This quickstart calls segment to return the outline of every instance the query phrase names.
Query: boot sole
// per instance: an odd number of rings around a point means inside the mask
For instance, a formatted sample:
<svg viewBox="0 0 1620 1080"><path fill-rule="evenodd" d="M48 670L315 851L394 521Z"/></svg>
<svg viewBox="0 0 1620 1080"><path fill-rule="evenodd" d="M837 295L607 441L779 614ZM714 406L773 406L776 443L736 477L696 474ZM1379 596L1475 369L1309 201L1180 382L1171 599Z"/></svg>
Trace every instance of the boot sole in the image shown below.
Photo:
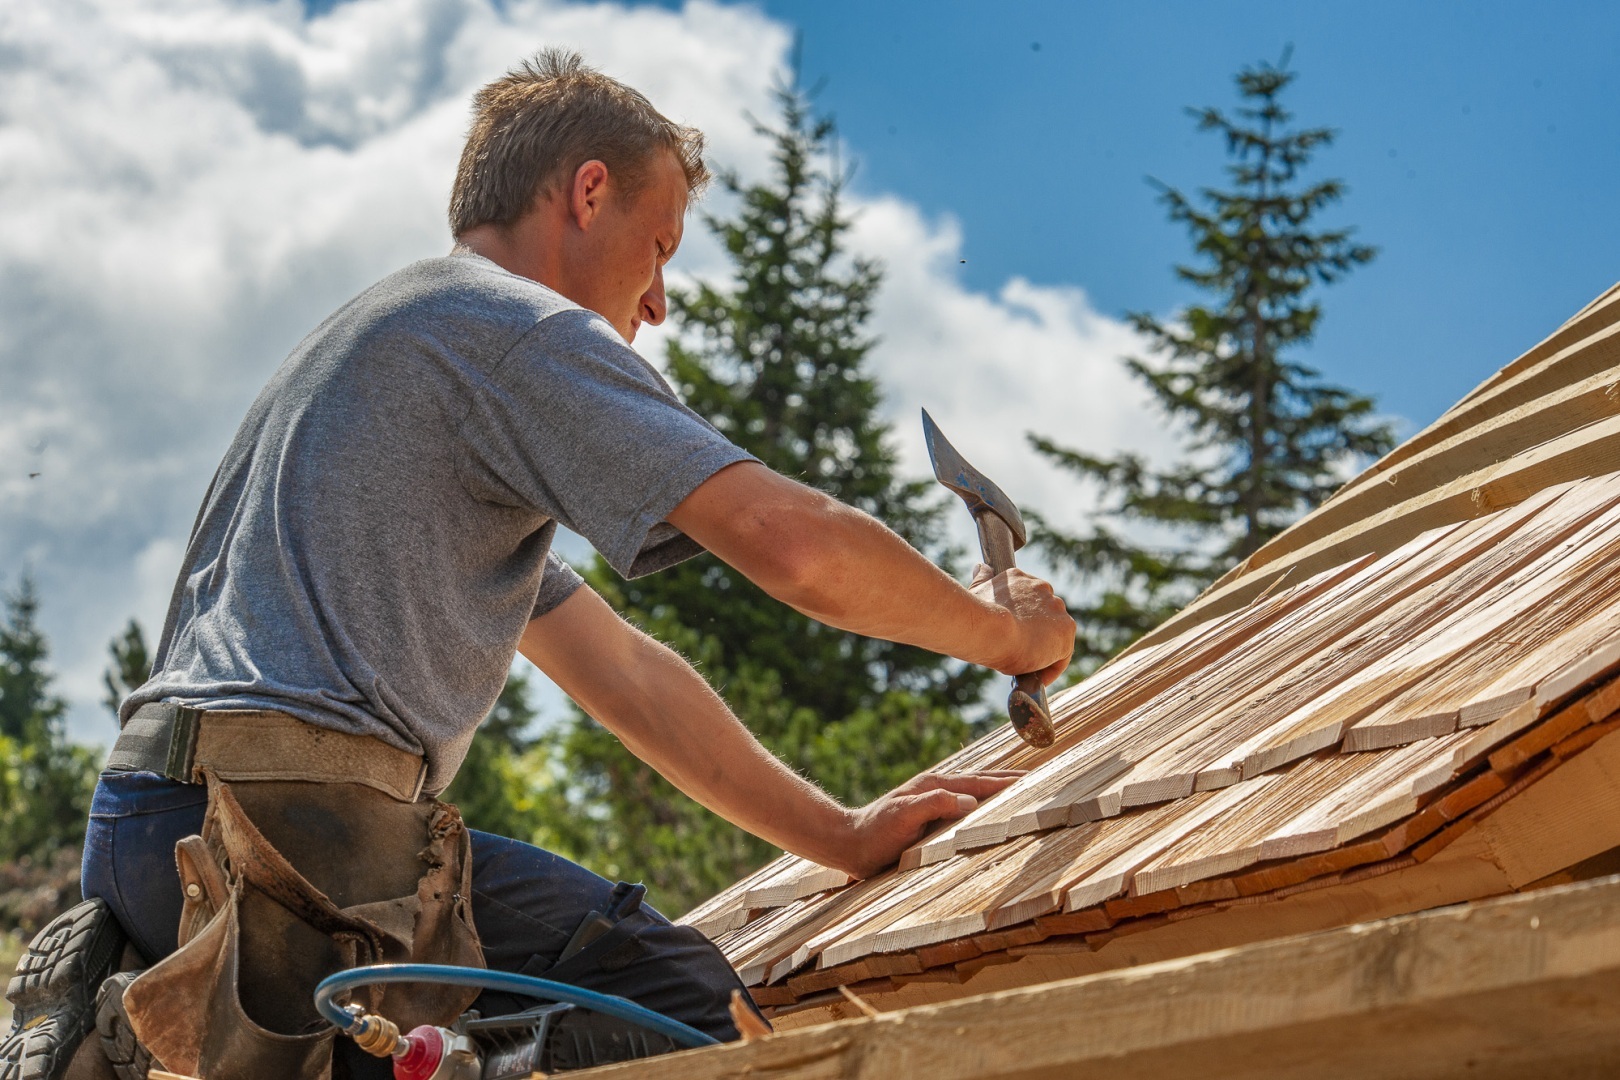
<svg viewBox="0 0 1620 1080"><path fill-rule="evenodd" d="M123 991L145 970L116 973L103 982L97 996L96 1027L102 1051L118 1080L146 1080L151 1068L163 1068L137 1039L122 1005Z"/></svg>
<svg viewBox="0 0 1620 1080"><path fill-rule="evenodd" d="M99 986L113 972L125 943L125 936L102 899L93 899L73 907L46 926L32 940L8 986L5 997L14 1007L12 1030L0 1045L0 1080L60 1080L82 1040L95 1024L94 1000Z"/></svg>

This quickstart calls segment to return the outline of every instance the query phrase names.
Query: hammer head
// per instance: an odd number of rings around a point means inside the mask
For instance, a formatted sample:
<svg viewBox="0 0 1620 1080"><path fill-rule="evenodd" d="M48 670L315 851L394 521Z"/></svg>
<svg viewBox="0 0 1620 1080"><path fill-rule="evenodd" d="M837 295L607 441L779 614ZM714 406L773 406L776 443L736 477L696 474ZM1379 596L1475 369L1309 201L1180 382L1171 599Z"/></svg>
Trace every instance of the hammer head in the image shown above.
<svg viewBox="0 0 1620 1080"><path fill-rule="evenodd" d="M922 418L926 442L937 480L962 498L973 516L990 513L1004 521L1012 533L1014 551L1024 546L1027 538L1026 528L1017 507L1000 488L967 462L945 438L927 412L923 409Z"/></svg>

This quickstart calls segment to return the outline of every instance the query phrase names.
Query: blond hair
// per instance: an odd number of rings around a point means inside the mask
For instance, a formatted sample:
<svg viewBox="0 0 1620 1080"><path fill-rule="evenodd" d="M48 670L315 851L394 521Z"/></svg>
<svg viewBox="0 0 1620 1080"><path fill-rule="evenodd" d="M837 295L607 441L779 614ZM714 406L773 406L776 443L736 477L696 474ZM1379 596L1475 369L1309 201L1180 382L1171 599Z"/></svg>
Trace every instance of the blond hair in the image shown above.
<svg viewBox="0 0 1620 1080"><path fill-rule="evenodd" d="M683 168L689 194L696 194L711 176L703 158L704 136L694 128L674 123L659 113L641 93L587 66L578 52L548 48L478 91L473 100L473 121L458 167L449 207L450 230L458 237L479 224L508 225L524 215L539 197L564 185L585 161L601 160L624 191L633 196L645 182L649 165L660 151L672 152Z"/></svg>

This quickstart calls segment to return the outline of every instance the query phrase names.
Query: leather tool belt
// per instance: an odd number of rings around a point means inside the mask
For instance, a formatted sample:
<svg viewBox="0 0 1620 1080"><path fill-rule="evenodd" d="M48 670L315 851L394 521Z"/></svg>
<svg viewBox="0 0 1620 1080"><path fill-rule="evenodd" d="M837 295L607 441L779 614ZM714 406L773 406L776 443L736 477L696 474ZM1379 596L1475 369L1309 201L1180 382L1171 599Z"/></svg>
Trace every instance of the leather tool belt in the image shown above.
<svg viewBox="0 0 1620 1080"><path fill-rule="evenodd" d="M231 782L283 780L359 784L374 788L404 803L421 799L427 769L423 757L387 745L377 738L323 728L276 711L205 710L169 703L153 703L142 706L122 728L106 767L115 771L148 771L185 783L201 783L204 769L218 780Z"/></svg>
<svg viewBox="0 0 1620 1080"><path fill-rule="evenodd" d="M422 795L424 760L368 737L324 729L279 712L203 710L171 704L143 705L123 728L107 767L149 772L209 788L202 833L179 840L175 853L183 899L177 950L127 984L121 1001L135 1035L163 1068L183 1074L229 1080L332 1080L335 1030L314 1011L311 995L319 980L340 969L377 963L435 963L483 967L481 947L471 915L471 843L456 807ZM477 988L407 984L361 988L348 999L406 1026L450 1024L478 996Z"/></svg>
<svg viewBox="0 0 1620 1080"><path fill-rule="evenodd" d="M430 799L407 804L363 784L290 781L224 782L204 768L209 800L201 834L180 839L175 851L183 900L177 950L130 982L121 1000L136 1038L167 1071L215 1080L331 1080L336 1030L315 1011L311 994L321 979L343 968L379 963L435 963L482 967L483 957L471 914L471 854L468 834L455 807ZM478 989L425 983L360 987L348 999L409 1029L420 1024L449 1025L479 994Z"/></svg>

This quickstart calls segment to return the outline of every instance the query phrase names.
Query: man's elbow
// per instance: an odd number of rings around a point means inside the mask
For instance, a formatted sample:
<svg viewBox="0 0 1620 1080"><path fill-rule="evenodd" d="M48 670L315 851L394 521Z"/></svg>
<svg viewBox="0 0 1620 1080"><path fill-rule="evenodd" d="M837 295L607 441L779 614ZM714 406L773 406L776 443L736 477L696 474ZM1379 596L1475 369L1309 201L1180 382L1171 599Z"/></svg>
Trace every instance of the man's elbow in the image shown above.
<svg viewBox="0 0 1620 1080"><path fill-rule="evenodd" d="M781 574L781 590L775 594L778 599L804 613L825 622L839 623L849 606L848 595L851 567L843 552L823 545L807 543L793 545L792 550L783 554Z"/></svg>

